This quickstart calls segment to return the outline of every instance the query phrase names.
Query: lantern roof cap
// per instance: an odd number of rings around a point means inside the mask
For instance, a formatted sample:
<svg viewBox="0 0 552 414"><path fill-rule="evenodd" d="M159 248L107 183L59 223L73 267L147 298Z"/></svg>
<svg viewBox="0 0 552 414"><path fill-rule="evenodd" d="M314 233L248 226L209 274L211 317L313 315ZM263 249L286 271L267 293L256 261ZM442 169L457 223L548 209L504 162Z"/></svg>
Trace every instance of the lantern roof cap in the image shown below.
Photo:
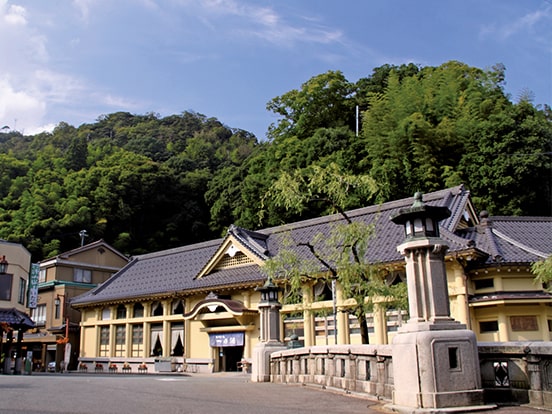
<svg viewBox="0 0 552 414"><path fill-rule="evenodd" d="M262 292L266 292L271 290L274 291L278 291L282 289L280 288L274 284L271 276L268 276L266 281L263 285L263 286L256 288L256 290Z"/></svg>
<svg viewBox="0 0 552 414"><path fill-rule="evenodd" d="M408 221L418 218L432 218L437 222L449 217L452 214L448 207L438 206L431 206L426 204L423 200L423 194L420 192L416 192L414 196L414 202L410 208L402 208L396 214L392 215L390 219L396 224L404 224Z"/></svg>

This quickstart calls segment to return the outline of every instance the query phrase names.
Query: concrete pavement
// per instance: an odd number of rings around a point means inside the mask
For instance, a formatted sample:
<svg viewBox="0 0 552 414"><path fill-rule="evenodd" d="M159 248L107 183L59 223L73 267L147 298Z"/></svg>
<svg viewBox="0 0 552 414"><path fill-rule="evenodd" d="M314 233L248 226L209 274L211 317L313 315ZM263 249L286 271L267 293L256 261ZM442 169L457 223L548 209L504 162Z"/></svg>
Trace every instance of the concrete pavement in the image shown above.
<svg viewBox="0 0 552 414"><path fill-rule="evenodd" d="M93 414L129 414L156 413L171 414L182 413L265 414L308 413L341 414L379 414L389 412L381 402L306 386L264 383L251 383L248 375L232 373L224 374L159 375L83 374L72 373L68 374L43 374L27 376L0 375L0 413L15 414L62 413ZM497 414L533 414L542 411L526 407L504 407L490 412Z"/></svg>

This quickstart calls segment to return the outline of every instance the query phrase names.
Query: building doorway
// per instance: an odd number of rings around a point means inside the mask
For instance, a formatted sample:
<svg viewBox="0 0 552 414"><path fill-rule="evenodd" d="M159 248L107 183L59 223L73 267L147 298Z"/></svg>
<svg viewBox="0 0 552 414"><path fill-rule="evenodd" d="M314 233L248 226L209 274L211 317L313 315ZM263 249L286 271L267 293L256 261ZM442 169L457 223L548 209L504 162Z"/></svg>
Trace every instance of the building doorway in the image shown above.
<svg viewBox="0 0 552 414"><path fill-rule="evenodd" d="M244 332L229 332L227 333L210 333L210 344L217 356L216 365L215 369L219 372L230 371L238 371L238 363L242 360L244 351Z"/></svg>
<svg viewBox="0 0 552 414"><path fill-rule="evenodd" d="M235 346L231 347L218 347L218 353L219 357L218 364L219 371L224 372L233 372L238 371L238 365L242 359L243 355L244 347L242 346Z"/></svg>

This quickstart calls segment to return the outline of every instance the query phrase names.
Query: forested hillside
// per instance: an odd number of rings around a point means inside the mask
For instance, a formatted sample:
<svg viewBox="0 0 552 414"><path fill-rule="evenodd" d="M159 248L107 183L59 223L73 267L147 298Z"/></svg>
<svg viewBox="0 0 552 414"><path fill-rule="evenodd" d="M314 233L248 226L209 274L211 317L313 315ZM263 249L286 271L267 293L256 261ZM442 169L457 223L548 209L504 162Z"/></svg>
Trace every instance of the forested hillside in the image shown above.
<svg viewBox="0 0 552 414"><path fill-rule="evenodd" d="M0 132L0 238L24 244L37 260L80 246L79 231L86 229L89 241L103 238L125 254L136 254L183 245L219 236L232 223L254 229L328 213L326 203L314 204L299 215L275 206L266 195L272 183L285 171L309 175L313 166L337 165L346 174L369 174L379 185L373 199L366 200L352 195L346 207L353 208L412 195L416 191L430 191L462 183L474 194L477 207L498 215L551 215L552 206L552 114L548 106L535 106L528 95L512 98L504 94L505 69L499 65L487 71L451 61L437 67L383 65L358 82L349 82L340 71L330 71L312 78L299 87L269 101L266 108L276 114L279 120L268 129L269 140L260 142L249 132L230 128L214 118L191 112L164 117L155 114L137 115L121 112L100 117L95 123L75 127L62 122L52 132L26 137L15 131Z"/></svg>

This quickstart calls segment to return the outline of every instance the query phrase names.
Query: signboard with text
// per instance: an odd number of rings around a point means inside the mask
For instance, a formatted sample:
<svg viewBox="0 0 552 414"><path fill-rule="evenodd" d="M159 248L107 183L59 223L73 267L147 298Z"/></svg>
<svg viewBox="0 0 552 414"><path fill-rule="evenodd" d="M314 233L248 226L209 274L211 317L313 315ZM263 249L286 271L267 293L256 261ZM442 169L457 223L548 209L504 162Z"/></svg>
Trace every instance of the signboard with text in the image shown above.
<svg viewBox="0 0 552 414"><path fill-rule="evenodd" d="M31 264L31 268L29 278L27 308L33 309L37 307L38 301L38 292L39 274L40 270L39 268L39 264Z"/></svg>
<svg viewBox="0 0 552 414"><path fill-rule="evenodd" d="M237 332L232 333L210 333L210 347L224 347L243 346L244 342L244 332Z"/></svg>

